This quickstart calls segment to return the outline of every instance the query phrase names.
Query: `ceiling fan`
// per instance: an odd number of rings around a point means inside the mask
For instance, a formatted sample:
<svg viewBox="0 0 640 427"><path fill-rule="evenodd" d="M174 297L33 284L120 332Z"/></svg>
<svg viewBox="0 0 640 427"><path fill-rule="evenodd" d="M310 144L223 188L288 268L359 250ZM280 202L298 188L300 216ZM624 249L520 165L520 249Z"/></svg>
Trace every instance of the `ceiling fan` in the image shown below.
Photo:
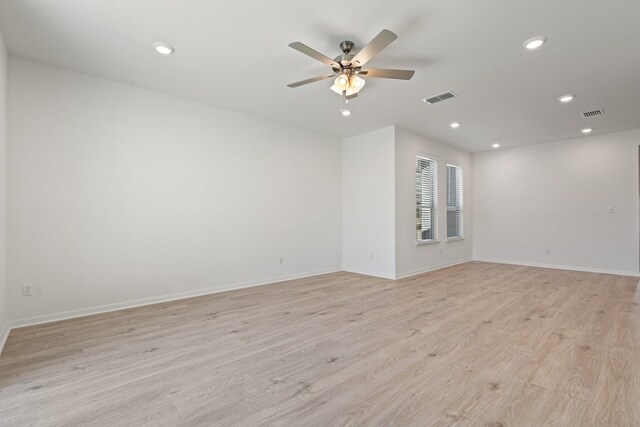
<svg viewBox="0 0 640 427"><path fill-rule="evenodd" d="M375 55L395 40L397 35L384 28L380 33L355 55L350 53L354 47L354 43L350 41L342 41L339 46L342 51L342 55L332 59L299 42L289 43L290 47L319 61L331 67L331 72L287 85L289 87L294 88L314 82L335 77L334 83L331 89L346 99L354 98L366 82L361 76L377 78L387 78L405 80L411 79L415 72L414 70L363 68Z"/></svg>

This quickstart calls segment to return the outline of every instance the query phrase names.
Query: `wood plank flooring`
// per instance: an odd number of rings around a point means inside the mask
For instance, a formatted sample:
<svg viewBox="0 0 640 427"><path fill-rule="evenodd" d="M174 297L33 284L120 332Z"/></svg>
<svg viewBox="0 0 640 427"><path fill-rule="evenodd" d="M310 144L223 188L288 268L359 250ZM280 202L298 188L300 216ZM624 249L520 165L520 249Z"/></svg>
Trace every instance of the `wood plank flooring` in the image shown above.
<svg viewBox="0 0 640 427"><path fill-rule="evenodd" d="M350 273L338 273L13 330L0 359L0 426L105 425L195 426L232 425L333 425L640 426L640 292L638 278L473 262L393 282Z"/></svg>

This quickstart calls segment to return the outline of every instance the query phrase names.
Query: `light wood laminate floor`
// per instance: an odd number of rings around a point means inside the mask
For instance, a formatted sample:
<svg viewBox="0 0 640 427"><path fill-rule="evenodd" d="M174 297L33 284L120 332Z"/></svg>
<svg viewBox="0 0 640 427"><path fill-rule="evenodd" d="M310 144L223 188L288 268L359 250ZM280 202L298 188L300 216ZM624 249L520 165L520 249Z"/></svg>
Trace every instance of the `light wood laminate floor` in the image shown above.
<svg viewBox="0 0 640 427"><path fill-rule="evenodd" d="M0 360L0 425L104 425L197 426L230 425L345 425L640 426L640 293L638 278L473 262L394 282L350 273L332 274L13 330Z"/></svg>

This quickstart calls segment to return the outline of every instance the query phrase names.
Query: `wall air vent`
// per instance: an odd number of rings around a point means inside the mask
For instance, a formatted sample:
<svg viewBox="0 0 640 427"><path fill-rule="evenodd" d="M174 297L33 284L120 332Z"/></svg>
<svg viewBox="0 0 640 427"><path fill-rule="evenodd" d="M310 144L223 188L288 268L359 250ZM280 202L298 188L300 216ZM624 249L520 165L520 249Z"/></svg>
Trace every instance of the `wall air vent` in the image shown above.
<svg viewBox="0 0 640 427"><path fill-rule="evenodd" d="M423 99L423 101L427 103L432 105L451 98L458 96L457 94L451 91L449 91L435 96Z"/></svg>
<svg viewBox="0 0 640 427"><path fill-rule="evenodd" d="M588 118L596 116L600 116L604 114L603 108L581 113L581 116L584 118Z"/></svg>

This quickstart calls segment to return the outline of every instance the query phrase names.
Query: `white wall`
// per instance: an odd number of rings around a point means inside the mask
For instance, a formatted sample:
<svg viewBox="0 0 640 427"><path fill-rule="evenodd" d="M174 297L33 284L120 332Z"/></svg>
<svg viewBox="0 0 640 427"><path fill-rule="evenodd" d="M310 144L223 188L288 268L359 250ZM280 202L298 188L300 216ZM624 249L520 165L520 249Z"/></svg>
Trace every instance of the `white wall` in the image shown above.
<svg viewBox="0 0 640 427"><path fill-rule="evenodd" d="M7 52L2 33L0 32L0 351L1 351L8 332L8 318L7 285L7 240L6 236L7 230L7 166L6 162L7 142Z"/></svg>
<svg viewBox="0 0 640 427"><path fill-rule="evenodd" d="M473 155L474 177L474 257L478 259L538 265L558 266L578 269L638 274L639 267L638 147L640 143L640 130L587 137L477 154ZM615 213L608 213L609 206L614 207ZM550 248L550 255L544 252Z"/></svg>
<svg viewBox="0 0 640 427"><path fill-rule="evenodd" d="M344 270L388 278L399 278L470 260L472 259L472 234L471 155L463 151L393 126L376 131L343 140L343 266ZM438 159L439 220L438 231L440 243L416 246L415 225L415 162L416 154ZM452 241L446 239L446 190L445 166L448 162L464 168L464 239Z"/></svg>
<svg viewBox="0 0 640 427"><path fill-rule="evenodd" d="M343 140L343 269L348 271L388 278L395 278L395 210L394 132L394 127L388 127L383 129Z"/></svg>
<svg viewBox="0 0 640 427"><path fill-rule="evenodd" d="M130 301L150 301L163 296L217 290L341 269L341 142L333 138L25 60L9 58L9 248L9 302L11 319L45 320L62 314L80 314L98 306L116 307ZM33 283L34 297L21 297L21 283Z"/></svg>
<svg viewBox="0 0 640 427"><path fill-rule="evenodd" d="M445 266L472 260L472 185L471 154L400 128L396 127L395 164L396 186L396 277L403 277ZM438 221L437 230L439 243L416 245L416 175L415 162L418 155L438 160ZM446 234L446 164L453 164L462 168L464 185L463 192L463 239L447 241Z"/></svg>

